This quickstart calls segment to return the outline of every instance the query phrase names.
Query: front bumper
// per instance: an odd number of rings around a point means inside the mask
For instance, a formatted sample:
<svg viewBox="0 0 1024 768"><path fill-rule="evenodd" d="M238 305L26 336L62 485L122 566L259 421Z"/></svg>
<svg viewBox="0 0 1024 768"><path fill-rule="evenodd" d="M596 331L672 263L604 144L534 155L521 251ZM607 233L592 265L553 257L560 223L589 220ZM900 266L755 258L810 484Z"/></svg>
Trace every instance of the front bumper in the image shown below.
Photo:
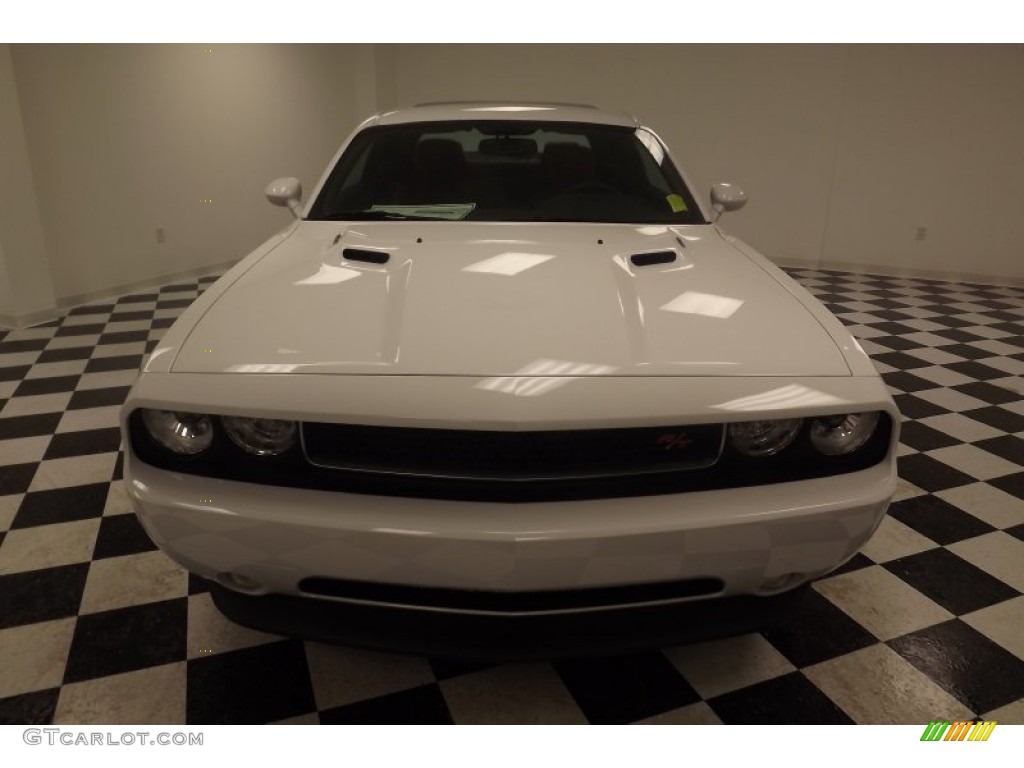
<svg viewBox="0 0 1024 768"><path fill-rule="evenodd" d="M692 597L769 595L828 572L846 561L868 540L883 516L896 484L895 468L889 460L866 470L828 478L764 486L628 498L515 504L416 499L263 486L169 472L139 462L128 453L125 485L148 535L167 553L193 573L255 593L310 597L305 578L478 593L503 593L586 590L625 586L716 580L720 586ZM506 600L490 611L476 599L468 608L426 601L418 605L362 594L347 602L380 603L444 612L500 614L586 612L596 606L508 609ZM681 598L661 594L652 600L630 599L621 603L674 602ZM595 607L610 608L620 605L613 599ZM779 587L786 574L797 575Z"/></svg>
<svg viewBox="0 0 1024 768"><path fill-rule="evenodd" d="M283 595L249 596L212 584L211 591L216 605L226 616L237 623L266 632L378 650L472 661L503 662L619 654L742 634L771 626L798 616L808 588L803 587L772 597L744 596L593 612L536 616L486 616L449 613L431 614L427 622L420 612L388 607L313 600Z"/></svg>

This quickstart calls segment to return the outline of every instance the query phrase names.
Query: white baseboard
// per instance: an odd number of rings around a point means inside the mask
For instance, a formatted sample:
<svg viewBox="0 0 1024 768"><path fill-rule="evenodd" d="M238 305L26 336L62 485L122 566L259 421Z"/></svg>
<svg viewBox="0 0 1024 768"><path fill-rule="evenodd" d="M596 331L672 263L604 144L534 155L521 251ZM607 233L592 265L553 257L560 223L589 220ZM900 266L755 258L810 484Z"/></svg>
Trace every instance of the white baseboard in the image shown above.
<svg viewBox="0 0 1024 768"><path fill-rule="evenodd" d="M234 265L238 259L226 262L167 274L142 281L124 284L101 290L79 294L59 299L56 307L18 316L0 315L0 328L11 329L26 328L53 320L62 316L75 307L115 300L122 295L157 289L167 284L178 280L193 279L222 272Z"/></svg>

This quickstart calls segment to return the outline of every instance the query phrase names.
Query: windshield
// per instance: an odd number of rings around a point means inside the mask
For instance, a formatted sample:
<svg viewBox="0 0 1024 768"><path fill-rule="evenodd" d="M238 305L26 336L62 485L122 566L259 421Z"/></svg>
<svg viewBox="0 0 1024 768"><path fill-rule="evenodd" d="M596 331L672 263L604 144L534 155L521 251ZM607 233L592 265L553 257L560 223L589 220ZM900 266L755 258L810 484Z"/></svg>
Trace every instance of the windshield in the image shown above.
<svg viewBox="0 0 1024 768"><path fill-rule="evenodd" d="M553 221L679 224L705 223L691 195L657 138L649 130L600 124L520 121L460 121L415 123L371 127L359 133L345 150L316 200L308 218L314 220L414 219L545 222Z"/></svg>

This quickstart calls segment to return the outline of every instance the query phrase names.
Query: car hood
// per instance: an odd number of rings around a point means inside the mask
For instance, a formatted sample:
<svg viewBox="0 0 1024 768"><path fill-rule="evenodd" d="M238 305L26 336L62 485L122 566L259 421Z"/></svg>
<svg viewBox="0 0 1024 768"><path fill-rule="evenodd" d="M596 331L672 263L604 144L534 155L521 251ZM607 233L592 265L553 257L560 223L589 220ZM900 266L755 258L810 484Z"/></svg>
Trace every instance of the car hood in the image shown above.
<svg viewBox="0 0 1024 768"><path fill-rule="evenodd" d="M794 375L845 376L851 373L838 347L806 305L761 266L727 242L714 226L668 227L663 226L441 222L301 223L285 240L242 273L203 312L174 361L172 371L204 373L232 372L506 376L651 376ZM671 252L672 262L636 267L632 255ZM384 265L352 259L350 248L388 256Z"/></svg>

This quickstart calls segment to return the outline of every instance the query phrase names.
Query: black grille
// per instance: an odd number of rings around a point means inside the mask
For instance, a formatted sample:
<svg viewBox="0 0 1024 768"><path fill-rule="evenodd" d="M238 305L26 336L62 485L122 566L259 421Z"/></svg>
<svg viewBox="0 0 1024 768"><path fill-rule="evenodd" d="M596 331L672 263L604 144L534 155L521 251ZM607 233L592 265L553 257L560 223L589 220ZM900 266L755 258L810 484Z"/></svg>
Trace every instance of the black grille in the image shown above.
<svg viewBox="0 0 1024 768"><path fill-rule="evenodd" d="M719 593L724 587L722 580L715 578L698 578L669 582L584 588L569 590L545 590L514 592L504 592L485 590L470 590L375 583L316 577L308 577L299 582L299 588L309 594L345 599L423 608L490 613L538 613L547 611L590 610L619 605L632 605L707 596Z"/></svg>
<svg viewBox="0 0 1024 768"><path fill-rule="evenodd" d="M719 425L516 432L384 427L319 423L303 424L303 443L308 460L315 465L352 471L455 479L512 481L572 479L642 475L708 467L716 461L721 450L723 427Z"/></svg>

